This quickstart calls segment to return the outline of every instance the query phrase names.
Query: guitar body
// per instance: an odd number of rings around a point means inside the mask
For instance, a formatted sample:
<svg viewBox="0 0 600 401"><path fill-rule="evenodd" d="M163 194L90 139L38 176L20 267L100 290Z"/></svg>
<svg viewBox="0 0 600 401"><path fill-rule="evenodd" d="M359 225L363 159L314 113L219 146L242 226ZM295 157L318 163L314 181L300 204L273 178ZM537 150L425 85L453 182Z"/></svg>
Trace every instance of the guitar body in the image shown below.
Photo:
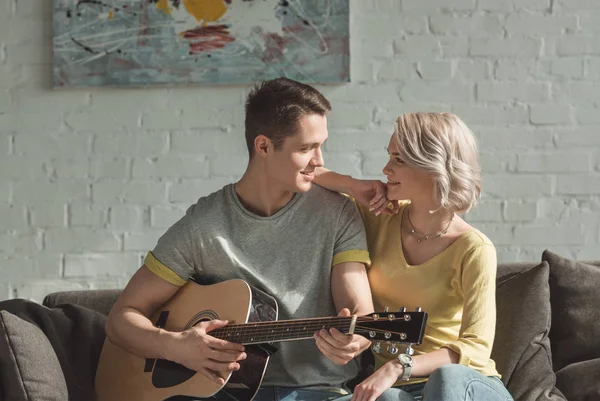
<svg viewBox="0 0 600 401"><path fill-rule="evenodd" d="M204 376L171 361L142 358L127 352L106 338L103 347L95 379L95 388L98 401L128 401L133 400L156 401L190 401L199 398L220 401L250 401L259 389L269 358L273 350L267 345L245 345L247 359L239 361L240 369L224 377L226 385L218 385ZM245 281L236 279L206 286L202 286L191 281L182 287L165 305L160 308L152 319L156 326L171 331L180 332L186 330L203 321L216 319L228 320L230 324L270 321L277 320L277 304L274 298L261 291L249 286Z"/></svg>
<svg viewBox="0 0 600 401"><path fill-rule="evenodd" d="M322 317L277 321L277 303L273 297L248 285L245 281L237 279L206 286L191 281L186 284L158 310L151 320L156 326L172 332L184 331L202 322L217 319L230 321L228 325L211 331L211 336L245 345L247 359L239 361L240 369L230 373L219 373L225 381L224 385L216 384L201 374L169 360L141 358L126 351L106 338L100 357L95 380L97 401L192 401L200 398L218 401L251 401L261 385L270 355L277 349L269 344L277 342L312 339L313 333L321 329L334 328L345 334L357 334L376 342L378 346L383 341L394 347L399 343L421 344L428 315L423 311L408 312L403 308L397 312L374 312L366 316Z"/></svg>

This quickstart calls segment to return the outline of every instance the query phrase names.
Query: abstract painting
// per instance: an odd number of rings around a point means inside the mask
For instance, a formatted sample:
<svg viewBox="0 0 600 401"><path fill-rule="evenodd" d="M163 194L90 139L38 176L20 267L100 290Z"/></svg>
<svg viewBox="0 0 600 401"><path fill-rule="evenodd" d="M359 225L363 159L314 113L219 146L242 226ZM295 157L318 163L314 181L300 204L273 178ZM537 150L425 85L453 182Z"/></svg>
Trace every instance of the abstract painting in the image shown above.
<svg viewBox="0 0 600 401"><path fill-rule="evenodd" d="M53 67L53 83L55 87L90 86L143 86L157 84L225 84L250 83L281 76L309 83L349 82L349 0L63 0L54 0Z"/></svg>

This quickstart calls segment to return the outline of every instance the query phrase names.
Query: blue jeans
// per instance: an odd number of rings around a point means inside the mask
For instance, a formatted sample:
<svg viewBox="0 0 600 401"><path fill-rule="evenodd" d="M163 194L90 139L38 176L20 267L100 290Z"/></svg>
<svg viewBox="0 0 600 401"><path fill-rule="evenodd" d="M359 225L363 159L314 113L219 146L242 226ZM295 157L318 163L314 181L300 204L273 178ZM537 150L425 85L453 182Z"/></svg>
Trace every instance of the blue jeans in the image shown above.
<svg viewBox="0 0 600 401"><path fill-rule="evenodd" d="M336 399L349 392L340 388L314 387L292 388L294 387L263 387L265 388L260 388L253 400L254 401L328 401Z"/></svg>
<svg viewBox="0 0 600 401"><path fill-rule="evenodd" d="M479 400L492 401L513 401L512 397L503 384L501 380L496 377L489 377L463 365L451 364L440 367L431 374L426 382L390 388L381 395L377 400L382 401L475 401ZM351 395L336 400L339 401L350 401Z"/></svg>

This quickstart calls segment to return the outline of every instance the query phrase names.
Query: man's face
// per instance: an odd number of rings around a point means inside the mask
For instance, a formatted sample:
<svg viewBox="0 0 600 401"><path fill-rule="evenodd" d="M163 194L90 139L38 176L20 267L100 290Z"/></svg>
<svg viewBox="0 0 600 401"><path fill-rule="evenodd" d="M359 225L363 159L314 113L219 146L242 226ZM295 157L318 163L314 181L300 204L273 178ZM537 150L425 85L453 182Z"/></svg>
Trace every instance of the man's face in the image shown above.
<svg viewBox="0 0 600 401"><path fill-rule="evenodd" d="M281 149L272 153L267 161L268 165L267 169L269 176L280 185L284 191L297 192L305 192L311 189L315 167L323 166L323 159L321 147L328 137L327 117L316 114L310 114L300 118L298 122L298 133L285 139Z"/></svg>

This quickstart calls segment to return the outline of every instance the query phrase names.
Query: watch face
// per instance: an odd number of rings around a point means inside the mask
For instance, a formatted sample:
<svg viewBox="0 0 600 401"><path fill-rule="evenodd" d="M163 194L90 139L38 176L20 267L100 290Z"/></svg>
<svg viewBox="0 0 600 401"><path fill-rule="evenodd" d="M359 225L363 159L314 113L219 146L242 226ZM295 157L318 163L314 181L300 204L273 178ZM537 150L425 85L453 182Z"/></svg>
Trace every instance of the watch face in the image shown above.
<svg viewBox="0 0 600 401"><path fill-rule="evenodd" d="M403 354L402 354L397 358L403 363L409 363L413 360L412 359L409 355Z"/></svg>

